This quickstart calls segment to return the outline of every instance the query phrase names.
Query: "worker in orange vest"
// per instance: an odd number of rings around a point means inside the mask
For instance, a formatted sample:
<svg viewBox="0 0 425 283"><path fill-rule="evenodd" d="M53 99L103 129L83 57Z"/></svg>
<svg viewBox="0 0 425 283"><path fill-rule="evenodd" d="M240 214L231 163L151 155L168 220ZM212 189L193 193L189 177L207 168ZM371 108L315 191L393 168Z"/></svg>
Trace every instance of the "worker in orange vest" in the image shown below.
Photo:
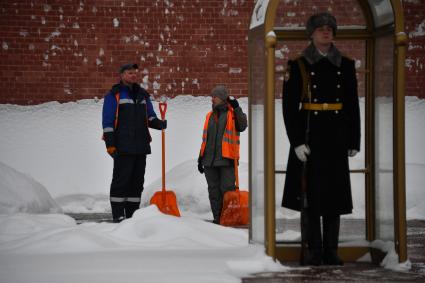
<svg viewBox="0 0 425 283"><path fill-rule="evenodd" d="M206 180L208 185L209 198L212 212L214 218L213 222L217 224L220 222L220 217L222 208L223 196L226 191L231 191L235 190L235 180L234 159L239 160L240 135L247 127L247 118L236 99L231 99L225 86L219 85L214 87L211 93L212 99L212 110L206 116L203 131L201 148L198 160L198 170L201 174L205 173Z"/></svg>

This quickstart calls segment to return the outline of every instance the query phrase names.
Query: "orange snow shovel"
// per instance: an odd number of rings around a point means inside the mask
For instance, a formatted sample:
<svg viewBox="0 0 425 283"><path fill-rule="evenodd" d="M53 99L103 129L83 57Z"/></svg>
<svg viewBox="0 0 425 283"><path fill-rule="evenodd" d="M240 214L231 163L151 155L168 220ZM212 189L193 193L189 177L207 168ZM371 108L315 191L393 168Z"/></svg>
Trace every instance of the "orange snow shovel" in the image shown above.
<svg viewBox="0 0 425 283"><path fill-rule="evenodd" d="M155 192L150 201L150 204L155 204L162 213L176 216L180 217L180 213L178 207L175 193L169 190L167 191L165 187L165 131L166 130L162 129L162 190ZM159 107L162 121L164 120L167 107L166 102L160 102Z"/></svg>
<svg viewBox="0 0 425 283"><path fill-rule="evenodd" d="M236 180L236 191L228 191L224 194L223 201L223 206L220 219L220 225L227 226L241 226L249 224L249 205L248 207L249 193L246 191L239 191L238 163L236 159L234 159L235 174Z"/></svg>

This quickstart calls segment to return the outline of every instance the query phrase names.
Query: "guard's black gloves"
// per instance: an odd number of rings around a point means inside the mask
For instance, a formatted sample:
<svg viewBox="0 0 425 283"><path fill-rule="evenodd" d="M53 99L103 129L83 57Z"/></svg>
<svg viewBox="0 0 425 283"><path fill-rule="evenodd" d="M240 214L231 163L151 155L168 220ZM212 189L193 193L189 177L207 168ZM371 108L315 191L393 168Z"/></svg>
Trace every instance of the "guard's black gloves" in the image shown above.
<svg viewBox="0 0 425 283"><path fill-rule="evenodd" d="M198 159L198 171L202 174L203 174L205 170L204 171L204 166L202 164L202 160L200 156Z"/></svg>
<svg viewBox="0 0 425 283"><path fill-rule="evenodd" d="M164 131L167 127L167 120L162 120L162 125L161 126L163 130L164 128Z"/></svg>
<svg viewBox="0 0 425 283"><path fill-rule="evenodd" d="M237 109L235 108L239 107L239 104L237 100L235 99L230 99L230 96L227 100L230 105L231 105L233 109Z"/></svg>

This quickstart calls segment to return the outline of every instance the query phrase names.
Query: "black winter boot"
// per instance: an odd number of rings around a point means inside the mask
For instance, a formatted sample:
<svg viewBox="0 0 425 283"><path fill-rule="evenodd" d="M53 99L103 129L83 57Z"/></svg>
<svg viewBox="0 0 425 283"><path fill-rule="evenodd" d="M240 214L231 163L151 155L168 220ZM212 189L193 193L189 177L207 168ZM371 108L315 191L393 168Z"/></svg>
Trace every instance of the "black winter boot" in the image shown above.
<svg viewBox="0 0 425 283"><path fill-rule="evenodd" d="M307 261L307 265L320 266L322 263L322 250L320 249L310 249L309 252L309 257Z"/></svg>
<svg viewBox="0 0 425 283"><path fill-rule="evenodd" d="M116 223L118 223L125 219L125 206L123 202L111 202L111 206L113 222Z"/></svg>
<svg viewBox="0 0 425 283"><path fill-rule="evenodd" d="M338 246L339 233L340 223L340 215L323 216L323 244L324 248L323 259L323 263L326 265L343 265L344 263L339 257L337 252Z"/></svg>
<svg viewBox="0 0 425 283"><path fill-rule="evenodd" d="M132 217L134 212L140 207L140 202L126 202L125 205L125 214L126 218L130 218Z"/></svg>

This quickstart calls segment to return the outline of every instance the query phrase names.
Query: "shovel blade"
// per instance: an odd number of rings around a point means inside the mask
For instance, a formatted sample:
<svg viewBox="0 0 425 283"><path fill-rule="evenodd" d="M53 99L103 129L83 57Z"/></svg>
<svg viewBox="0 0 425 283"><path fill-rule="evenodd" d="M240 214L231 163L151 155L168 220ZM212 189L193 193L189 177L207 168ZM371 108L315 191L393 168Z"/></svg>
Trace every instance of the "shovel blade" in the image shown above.
<svg viewBox="0 0 425 283"><path fill-rule="evenodd" d="M223 206L221 215L220 220L220 224L226 226L234 226L249 225L249 208L248 203L249 197L249 193L246 191L235 190L237 191L229 191L224 194L223 201Z"/></svg>
<svg viewBox="0 0 425 283"><path fill-rule="evenodd" d="M155 204L162 213L175 216L180 217L180 213L178 207L175 193L172 191L156 191L150 200L150 204Z"/></svg>

